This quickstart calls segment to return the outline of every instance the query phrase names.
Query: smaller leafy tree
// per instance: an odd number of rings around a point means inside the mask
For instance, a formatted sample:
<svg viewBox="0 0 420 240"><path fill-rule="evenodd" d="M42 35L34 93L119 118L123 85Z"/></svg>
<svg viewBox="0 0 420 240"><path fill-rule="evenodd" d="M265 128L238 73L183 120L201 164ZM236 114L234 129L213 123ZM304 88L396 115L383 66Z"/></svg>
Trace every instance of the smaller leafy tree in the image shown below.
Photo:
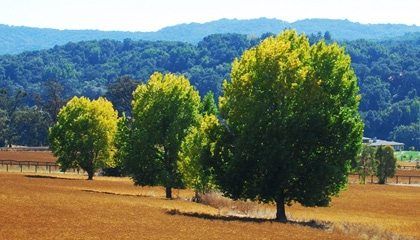
<svg viewBox="0 0 420 240"><path fill-rule="evenodd" d="M201 120L199 126L193 127L182 143L178 161L178 167L181 174L183 182L189 187L193 188L195 191L195 196L193 200L200 203L201 195L215 188L214 176L213 169L210 164L214 155L215 147L219 134L218 132L220 124L215 115L205 115Z"/></svg>
<svg viewBox="0 0 420 240"><path fill-rule="evenodd" d="M392 147L391 146L387 146L383 147L381 146L377 149L375 157L378 163L376 173L377 178L378 176L378 183L381 184L385 184L388 177L393 177L396 171L396 159L394 155L394 151Z"/></svg>
<svg viewBox="0 0 420 240"><path fill-rule="evenodd" d="M356 169L359 175L359 179L361 183L365 184L366 180L366 177L375 173L376 169L376 163L375 158L376 148L370 146L364 145L363 145L361 149L361 151L357 159L357 164Z"/></svg>
<svg viewBox="0 0 420 240"><path fill-rule="evenodd" d="M80 168L84 170L88 173L88 179L92 180L95 173L99 168L113 166L114 139L117 128L117 113L113 108L112 103L103 98L91 101L87 98L83 97L73 97L60 111L57 118L57 123L50 128L49 137L52 151L58 158L57 162L64 171L70 168Z"/></svg>

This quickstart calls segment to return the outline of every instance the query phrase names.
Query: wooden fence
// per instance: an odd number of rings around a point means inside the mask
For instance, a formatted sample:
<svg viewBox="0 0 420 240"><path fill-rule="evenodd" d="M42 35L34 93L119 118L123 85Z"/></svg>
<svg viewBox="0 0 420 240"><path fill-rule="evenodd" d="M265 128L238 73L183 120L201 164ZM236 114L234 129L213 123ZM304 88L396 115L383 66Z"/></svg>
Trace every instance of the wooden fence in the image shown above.
<svg viewBox="0 0 420 240"><path fill-rule="evenodd" d="M394 175L394 177L390 178L387 179L387 183L404 184L420 184L420 175ZM371 176L366 176L365 181L366 179L366 183L377 183L378 181L377 177L373 175L369 175ZM357 177L358 180L359 178L359 174L350 174L350 176ZM350 182L350 177L349 180Z"/></svg>
<svg viewBox="0 0 420 240"><path fill-rule="evenodd" d="M60 170L59 165L54 162L47 162L31 161L27 161L5 160L0 160L0 164L1 168L0 169L4 169L5 167L6 172L12 171L12 167L17 167L17 171L24 172L34 172L36 173L43 170L46 172L50 173L55 172L59 172ZM73 172L78 174L80 173L84 174L84 171L79 169L68 169L67 172Z"/></svg>
<svg viewBox="0 0 420 240"><path fill-rule="evenodd" d="M56 172L60 172L59 165L54 162L27 161L5 160L0 160L0 166L1 166L0 170L4 170L5 167L6 172L12 171L11 167L17 167L17 171L24 172L33 172L37 173L39 171L44 171L49 173ZM415 184L420 184L420 174L418 175L396 175L392 178L388 178L388 183L393 183L400 184L398 183ZM366 176L366 182L371 183L378 183L377 177L372 175L370 176ZM357 178L357 183L359 179L359 174L349 174L349 181L355 182L355 178ZM71 172L79 174L84 174L84 171L79 169L68 169L67 172ZM30 168L33 167L33 169ZM353 179L350 178L353 177Z"/></svg>
<svg viewBox="0 0 420 240"><path fill-rule="evenodd" d="M0 151L50 151L49 147L30 147L23 146L19 147L0 147Z"/></svg>
<svg viewBox="0 0 420 240"><path fill-rule="evenodd" d="M413 170L420 169L420 165L401 165L403 166L398 166L397 169L408 170Z"/></svg>

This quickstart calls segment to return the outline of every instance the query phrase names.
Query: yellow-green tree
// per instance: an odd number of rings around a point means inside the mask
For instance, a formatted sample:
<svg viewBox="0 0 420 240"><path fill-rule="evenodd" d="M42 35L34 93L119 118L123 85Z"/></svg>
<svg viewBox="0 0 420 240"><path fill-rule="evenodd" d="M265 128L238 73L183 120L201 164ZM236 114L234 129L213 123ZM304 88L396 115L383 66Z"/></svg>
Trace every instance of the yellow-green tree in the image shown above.
<svg viewBox="0 0 420 240"><path fill-rule="evenodd" d="M50 146L54 154L58 158L57 162L64 171L70 168L80 168L84 170L88 173L88 179L92 180L95 173L99 168L113 166L114 140L117 127L117 113L113 108L112 103L103 98L92 101L84 97L74 97L59 112L56 123L50 129L49 134Z"/></svg>
<svg viewBox="0 0 420 240"><path fill-rule="evenodd" d="M166 189L166 198L172 198L172 188L177 187L182 185L181 178L177 166L177 160L182 141L187 134L190 128L197 123L199 114L200 102L200 97L198 93L190 83L188 79L181 75L154 73L146 84L139 85L133 94L133 101L132 120L129 151L126 163L126 169L131 175L136 184L141 185L163 185Z"/></svg>
<svg viewBox="0 0 420 240"><path fill-rule="evenodd" d="M219 130L220 124L215 115L206 115L202 117L198 126L193 127L182 143L178 161L178 167L184 183L189 187L195 190L195 195L194 200L198 202L200 201L201 195L215 188L215 185L213 177L214 173L210 163L214 157L215 145L219 137Z"/></svg>
<svg viewBox="0 0 420 240"><path fill-rule="evenodd" d="M234 61L231 73L231 81L223 84L223 96L219 99L221 116L225 119L224 142L215 151L223 157L215 163L216 182L226 196L236 199L251 199L264 202L275 202L277 206L277 221L287 221L284 205L298 202L305 206L327 206L332 196L337 194L346 184L351 160L355 158L361 145L363 125L358 112L359 99L357 80L351 65L350 58L341 47L336 44L328 45L322 41L311 46L306 36L298 34L291 29L275 37L269 37L259 45L244 52L241 58Z"/></svg>

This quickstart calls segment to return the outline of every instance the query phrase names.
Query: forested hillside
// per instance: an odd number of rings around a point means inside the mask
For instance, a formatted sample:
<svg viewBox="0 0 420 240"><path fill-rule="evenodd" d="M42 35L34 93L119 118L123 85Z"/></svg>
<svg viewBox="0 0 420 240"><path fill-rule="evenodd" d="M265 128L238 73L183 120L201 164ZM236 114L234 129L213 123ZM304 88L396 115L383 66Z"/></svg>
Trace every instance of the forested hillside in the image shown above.
<svg viewBox="0 0 420 240"><path fill-rule="evenodd" d="M4 88L0 94L0 131L4 131L0 144L6 140L17 144L38 145L47 144L46 129L54 119L57 109L65 100L74 95L83 95L93 98L104 96L112 100L119 111L128 111L131 93L137 83L147 80L154 71L182 73L186 75L202 95L211 90L219 96L222 81L229 78L231 62L245 50L253 46L270 34L266 34L259 38L236 34L215 34L205 38L197 44L177 42L124 40L124 41L107 40L70 43L47 50L27 52L17 55L0 56L0 88ZM362 98L360 109L365 122L365 136L391 139L404 142L408 146L419 148L420 128L419 118L420 102L418 95L420 88L420 34L413 34L405 38L378 42L363 40L341 42L350 54L360 83ZM310 35L311 42L317 41L322 35ZM330 43L330 37L328 33L324 35Z"/></svg>
<svg viewBox="0 0 420 240"><path fill-rule="evenodd" d="M213 35L205 38L196 45L181 42L141 41L124 40L123 42L107 40L71 43L48 50L32 52L27 52L17 55L7 55L0 57L0 87L24 88L27 93L37 93L41 91L40 83L49 80L59 80L66 90L67 96L82 95L93 97L97 97L105 94L107 89L106 85L114 81L118 76L129 75L138 80L147 80L154 71L168 71L186 74L202 94L212 89L218 95L221 81L228 76L230 63L246 49L257 43L259 39L253 39L237 34L227 34L225 35Z"/></svg>
<svg viewBox="0 0 420 240"><path fill-rule="evenodd" d="M408 146L416 146L417 150L420 146L420 100L419 96L420 90L420 37L406 40L387 41L378 43L361 40L347 43L347 50L352 57L353 66L359 79L359 83L361 90L362 99L360 109L365 125L365 136L397 140L403 142Z"/></svg>
<svg viewBox="0 0 420 240"><path fill-rule="evenodd" d="M106 39L119 40L121 41L127 38L135 40L151 40L180 41L196 44L206 36L213 34L230 33L236 33L253 36L259 36L264 33L269 32L278 33L287 28L292 28L304 33L309 34L328 31L338 40L373 39L382 39L400 36L412 32L420 32L420 26L411 26L400 24L363 24L352 22L345 20L321 19L309 19L292 22L288 22L276 19L261 18L257 19L242 20L232 19L222 19L205 23L199 23L181 24L164 28L154 32L134 32L112 31L84 30L64 30L9 26L0 24L0 54L11 54L20 53L24 51L46 49L71 42Z"/></svg>

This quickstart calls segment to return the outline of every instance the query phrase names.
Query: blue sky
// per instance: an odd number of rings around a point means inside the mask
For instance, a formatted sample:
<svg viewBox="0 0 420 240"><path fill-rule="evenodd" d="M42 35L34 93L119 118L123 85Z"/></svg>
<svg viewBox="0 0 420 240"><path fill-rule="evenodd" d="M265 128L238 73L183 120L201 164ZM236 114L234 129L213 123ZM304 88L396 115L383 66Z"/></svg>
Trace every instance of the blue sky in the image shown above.
<svg viewBox="0 0 420 240"><path fill-rule="evenodd" d="M305 0L213 0L209 1L191 0L154 0L150 1L134 0L0 0L0 23L5 24L23 26L48 27L62 29L90 29L113 30L144 31L153 31L164 27L181 23L200 22L205 22L222 18L231 18L246 19L262 17L275 18L290 21L308 18L348 19L352 21L364 23L400 23L420 25L420 0L321 0L317 1Z"/></svg>

